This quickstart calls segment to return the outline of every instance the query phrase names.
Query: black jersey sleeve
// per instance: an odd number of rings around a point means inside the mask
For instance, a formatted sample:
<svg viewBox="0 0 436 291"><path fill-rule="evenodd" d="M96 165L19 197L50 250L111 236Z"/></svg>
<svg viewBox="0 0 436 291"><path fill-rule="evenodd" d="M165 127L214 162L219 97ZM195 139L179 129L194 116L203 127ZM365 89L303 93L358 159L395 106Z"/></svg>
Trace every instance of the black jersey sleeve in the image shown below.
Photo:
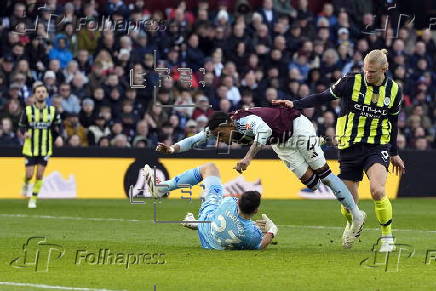
<svg viewBox="0 0 436 291"><path fill-rule="evenodd" d="M21 113L19 121L19 129L22 134L24 134L28 128L29 126L28 120L27 117L26 110L23 110Z"/></svg>
<svg viewBox="0 0 436 291"><path fill-rule="evenodd" d="M336 83L331 86L329 90L332 95L337 99L339 98L343 98L345 96L351 96L354 83L354 80L356 73L350 73L340 78Z"/></svg>
<svg viewBox="0 0 436 291"><path fill-rule="evenodd" d="M389 122L390 120L392 126L391 131L390 139L389 144L390 144L390 148L389 152L390 156L394 156L398 155L397 137L398 133L398 115L392 115L390 116L389 117Z"/></svg>
<svg viewBox="0 0 436 291"><path fill-rule="evenodd" d="M336 99L331 93L329 90L325 90L325 91L319 94L315 94L309 95L299 100L294 101L294 107L299 110L303 109L304 108L308 108L316 106Z"/></svg>
<svg viewBox="0 0 436 291"><path fill-rule="evenodd" d="M403 93L401 87L399 87L396 98L395 97L394 103L391 109L390 110L390 115L397 115L400 113L402 101L403 101Z"/></svg>
<svg viewBox="0 0 436 291"><path fill-rule="evenodd" d="M51 127L54 141L58 136L60 136L62 133L62 122L60 114L56 109L54 116L54 119L51 125Z"/></svg>

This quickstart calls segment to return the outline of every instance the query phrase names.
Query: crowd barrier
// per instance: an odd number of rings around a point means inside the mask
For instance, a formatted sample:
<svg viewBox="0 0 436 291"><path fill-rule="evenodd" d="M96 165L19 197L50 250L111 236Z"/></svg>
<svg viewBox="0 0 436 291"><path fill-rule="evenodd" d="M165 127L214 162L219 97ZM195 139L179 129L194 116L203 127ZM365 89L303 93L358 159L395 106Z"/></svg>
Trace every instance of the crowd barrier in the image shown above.
<svg viewBox="0 0 436 291"><path fill-rule="evenodd" d="M146 163L155 168L157 177L163 179L174 176L190 168L209 162L215 163L220 170L223 183L227 193L239 193L246 190L259 190L266 199L334 199L333 195L329 187L321 186L319 190L314 192L307 190L276 156L275 152L267 150L260 152L243 175L239 175L233 168L244 155L246 150L233 150L229 152L212 150L198 150L187 153L172 155L162 155L151 150L139 149L97 148L58 148L50 159L45 174L43 186L40 194L41 198L127 198L129 186L135 183L139 170ZM406 174L401 178L389 172L386 190L390 198L403 197L436 197L436 188L432 182L436 177L436 151L419 152L415 151L402 151L401 155L406 164ZM20 149L10 148L0 148L1 187L0 192L0 198L18 198L22 196L21 189L24 176L24 159L21 155ZM200 184L189 189L179 189L171 194L169 198L199 198L203 192ZM339 165L337 158L336 151L326 151L326 157L334 173L339 173ZM370 199L369 182L365 176L360 186L359 190L361 199Z"/></svg>

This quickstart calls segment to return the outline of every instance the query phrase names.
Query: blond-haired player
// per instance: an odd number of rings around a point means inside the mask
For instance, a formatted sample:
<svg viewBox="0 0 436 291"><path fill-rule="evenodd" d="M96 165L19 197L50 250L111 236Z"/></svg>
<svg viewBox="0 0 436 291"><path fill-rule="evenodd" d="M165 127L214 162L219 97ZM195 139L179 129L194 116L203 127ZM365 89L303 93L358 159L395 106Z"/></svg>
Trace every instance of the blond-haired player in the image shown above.
<svg viewBox="0 0 436 291"><path fill-rule="evenodd" d="M380 252L388 252L393 251L395 247L391 229L392 217L392 207L385 191L389 162L391 162L397 175L404 173L404 163L398 154L396 143L398 128L397 124L402 100L402 91L398 84L386 75L388 68L387 49L376 49L365 55L363 73L350 73L340 79L329 89L320 94L310 95L298 101L281 100L273 101L273 104L279 104L299 109L311 107L340 98L341 109L336 126L336 133L339 151L340 173L339 177L344 181L356 201L358 201L358 187L365 171L370 183L370 192L375 204L375 214L381 226L382 234ZM343 245L348 248L352 246L353 240L348 240L350 229L350 214L342 207L341 211L347 219L347 224L343 237Z"/></svg>

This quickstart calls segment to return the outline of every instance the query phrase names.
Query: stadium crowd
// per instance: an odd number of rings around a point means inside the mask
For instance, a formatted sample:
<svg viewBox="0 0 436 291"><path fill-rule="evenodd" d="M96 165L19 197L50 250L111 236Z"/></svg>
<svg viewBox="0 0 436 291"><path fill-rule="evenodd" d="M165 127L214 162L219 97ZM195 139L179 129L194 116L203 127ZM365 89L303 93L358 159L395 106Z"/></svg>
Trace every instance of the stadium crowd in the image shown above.
<svg viewBox="0 0 436 291"><path fill-rule="evenodd" d="M171 144L204 128L214 110L229 112L241 108L255 106L268 106L273 99L298 99L312 93L320 93L346 73L361 70L364 56L371 49L387 47L390 67L389 75L403 87L404 96L403 109L400 113L398 143L399 148L423 150L435 148L436 119L435 88L436 47L430 30L416 31L412 25L402 25L399 30L375 31L386 19L383 8L377 7L370 1L335 1L325 4L320 12L308 10L308 0L298 0L294 8L288 0L264 0L261 6L253 7L246 1L239 1L232 7L225 1L218 1L218 7L212 9L207 1L199 1L194 10L188 10L185 1L163 11L146 9L144 0L129 1L113 0L100 2L77 0L61 4L54 0L47 0L44 7L39 6L32 0L22 2L9 1L8 13L0 23L1 36L0 53L0 146L19 146L24 140L18 129L19 116L25 105L33 104L32 87L37 82L42 82L49 90L48 104L55 106L62 116L64 145L77 146L153 147L159 142ZM335 133L335 120L339 112L338 101L332 101L330 105L303 111L315 123L319 135L333 137ZM193 105L178 108L164 105Z"/></svg>

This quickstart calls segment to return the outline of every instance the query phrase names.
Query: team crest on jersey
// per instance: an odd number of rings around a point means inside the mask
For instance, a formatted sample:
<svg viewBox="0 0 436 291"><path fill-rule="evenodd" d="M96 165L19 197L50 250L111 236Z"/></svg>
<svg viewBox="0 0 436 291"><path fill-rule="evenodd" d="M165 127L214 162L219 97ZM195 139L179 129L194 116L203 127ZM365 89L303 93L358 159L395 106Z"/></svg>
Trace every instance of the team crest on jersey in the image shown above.
<svg viewBox="0 0 436 291"><path fill-rule="evenodd" d="M389 99L391 98L387 97L384 99L384 105L387 106L389 105L391 100Z"/></svg>

